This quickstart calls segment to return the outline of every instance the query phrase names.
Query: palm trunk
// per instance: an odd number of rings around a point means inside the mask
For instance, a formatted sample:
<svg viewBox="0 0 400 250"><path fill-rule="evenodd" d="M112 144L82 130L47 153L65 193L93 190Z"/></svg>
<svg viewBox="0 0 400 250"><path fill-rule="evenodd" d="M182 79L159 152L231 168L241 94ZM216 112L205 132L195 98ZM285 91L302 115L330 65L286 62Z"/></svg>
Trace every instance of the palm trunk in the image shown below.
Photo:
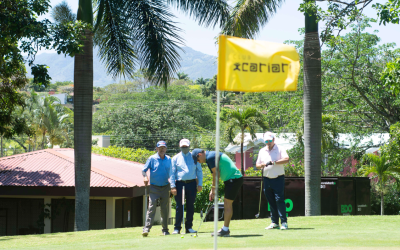
<svg viewBox="0 0 400 250"><path fill-rule="evenodd" d="M380 182L381 186L380 184L381 188L381 216L384 215L384 197L383 186L383 182L381 178Z"/></svg>
<svg viewBox="0 0 400 250"><path fill-rule="evenodd" d="M242 131L241 140L241 172L244 177L244 160L243 158L244 154L243 150L244 138L244 131Z"/></svg>
<svg viewBox="0 0 400 250"><path fill-rule="evenodd" d="M310 216L321 215L321 193L320 189L321 177L321 131L322 127L321 106L321 56L318 29L318 25L316 15L311 15L305 14L305 30L304 53L304 113L304 143L305 177L305 215ZM316 1L314 0L305 0L308 1Z"/></svg>
<svg viewBox="0 0 400 250"><path fill-rule="evenodd" d="M74 142L75 168L75 222L74 227L75 231L84 231L89 230L89 209L90 187L91 159L91 142L92 120L93 81L93 34L90 30L86 30L83 49L83 53L75 55L74 74ZM86 23L93 25L93 21L92 0L79 0L77 19Z"/></svg>
<svg viewBox="0 0 400 250"><path fill-rule="evenodd" d="M89 209L90 187L91 159L92 108L93 92L93 35L91 31L87 30L85 33L86 38L84 42L83 53L75 55L74 74L74 144L75 166L75 231L84 231L89 230Z"/></svg>
<svg viewBox="0 0 400 250"><path fill-rule="evenodd" d="M44 149L45 137L46 132L43 132L42 141L41 149L43 150Z"/></svg>
<svg viewBox="0 0 400 250"><path fill-rule="evenodd" d="M1 141L0 145L1 157L3 157L3 136L1 136Z"/></svg>

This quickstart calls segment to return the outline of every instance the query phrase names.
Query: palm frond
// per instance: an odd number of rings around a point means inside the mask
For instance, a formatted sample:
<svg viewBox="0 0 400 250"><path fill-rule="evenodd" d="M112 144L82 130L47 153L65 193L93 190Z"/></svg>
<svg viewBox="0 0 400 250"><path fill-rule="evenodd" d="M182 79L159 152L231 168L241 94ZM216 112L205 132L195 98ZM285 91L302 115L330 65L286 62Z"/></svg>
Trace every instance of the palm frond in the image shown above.
<svg viewBox="0 0 400 250"><path fill-rule="evenodd" d="M207 27L210 26L214 27L218 22L221 27L229 20L230 7L226 0L166 0L170 4L176 5L178 8L187 13L197 21L199 25L203 25Z"/></svg>
<svg viewBox="0 0 400 250"><path fill-rule="evenodd" d="M178 46L183 44L181 37L177 34L180 30L171 19L175 16L167 9L164 1L160 0L144 0L140 1L130 0L125 1L125 12L129 13L130 29L135 39L135 49L138 53L138 57L142 68L147 68L150 79L157 85L162 85L166 88L168 83L172 80L174 75L180 67L178 50L182 48Z"/></svg>
<svg viewBox="0 0 400 250"><path fill-rule="evenodd" d="M231 14L222 31L223 34L245 38L254 38L263 26L270 20L271 16L275 13L277 9L284 0L238 0L236 4L231 13Z"/></svg>
<svg viewBox="0 0 400 250"><path fill-rule="evenodd" d="M259 126L263 129L267 129L268 125L265 120L263 114L256 109L251 107L247 107L242 111L239 109L234 110L230 110L227 114L227 119L228 123L226 126L225 135L227 139L232 143L235 136L234 133L236 131L240 131L244 130L249 132L253 139L256 137L256 131Z"/></svg>
<svg viewBox="0 0 400 250"><path fill-rule="evenodd" d="M132 31L126 16L125 3L122 1L103 0L98 2L99 4L97 14L97 19L101 20L99 24L96 24L98 28L95 37L95 44L99 46L99 53L100 58L105 65L109 73L115 78L119 76L131 76L135 71L135 62L137 58L135 53L134 40L132 36ZM103 9L102 13L99 12Z"/></svg>

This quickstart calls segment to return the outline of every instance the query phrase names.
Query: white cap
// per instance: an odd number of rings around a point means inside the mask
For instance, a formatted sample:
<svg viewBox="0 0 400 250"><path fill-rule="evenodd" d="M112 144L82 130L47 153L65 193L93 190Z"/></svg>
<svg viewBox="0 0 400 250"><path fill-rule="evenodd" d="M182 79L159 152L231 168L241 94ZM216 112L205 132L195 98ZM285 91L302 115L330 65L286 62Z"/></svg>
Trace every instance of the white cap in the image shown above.
<svg viewBox="0 0 400 250"><path fill-rule="evenodd" d="M188 146L189 148L190 144L190 141L187 139L181 139L179 145L179 147L186 146Z"/></svg>
<svg viewBox="0 0 400 250"><path fill-rule="evenodd" d="M273 140L275 137L275 135L271 132L267 131L264 135L264 140Z"/></svg>

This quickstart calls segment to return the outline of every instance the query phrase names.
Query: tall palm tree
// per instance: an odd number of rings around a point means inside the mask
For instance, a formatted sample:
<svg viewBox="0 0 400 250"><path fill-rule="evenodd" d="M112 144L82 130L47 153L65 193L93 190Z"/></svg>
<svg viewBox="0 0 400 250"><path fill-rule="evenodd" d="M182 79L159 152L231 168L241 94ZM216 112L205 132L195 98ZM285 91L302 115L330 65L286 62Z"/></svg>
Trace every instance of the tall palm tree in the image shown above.
<svg viewBox="0 0 400 250"><path fill-rule="evenodd" d="M222 33L227 35L245 38L253 39L264 25L267 24L271 17L276 11L277 9L284 0L238 0L233 8L229 17L222 30Z"/></svg>
<svg viewBox="0 0 400 250"><path fill-rule="evenodd" d="M365 158L369 164L364 165L359 171L366 176L369 176L372 172L373 178L377 178L377 180L381 197L381 215L384 215L384 198L385 184L392 178L398 183L400 183L400 167L392 164L389 160L389 158L384 155L380 156L373 154L365 154Z"/></svg>
<svg viewBox="0 0 400 250"><path fill-rule="evenodd" d="M321 179L321 141L322 119L321 114L322 110L321 91L321 56L317 17L315 13L309 14L305 13L305 18L304 58L303 70L304 74L304 81L303 85L304 95L303 99L304 115L304 154L305 176L305 215L310 216L321 215L321 209L320 185ZM315 2L315 0L304 0L308 2Z"/></svg>
<svg viewBox="0 0 400 250"><path fill-rule="evenodd" d="M245 133L246 131L250 133L252 139L256 139L256 131L260 126L263 130L267 129L268 125L262 113L260 113L256 108L249 107L244 110L239 109L233 110L228 111L224 120L228 121L224 134L228 141L235 144L234 140L236 132L240 130L241 136L240 140L241 152L241 171L244 176L244 167L243 148Z"/></svg>
<svg viewBox="0 0 400 250"><path fill-rule="evenodd" d="M306 191L305 212L306 216L315 215L320 215L320 182L321 170L320 166L321 160L321 60L321 55L320 50L317 19L315 13L305 15L305 34L304 57L304 122L305 154L305 187ZM276 9L282 1L278 0L262 0L258 1L254 0L238 0L236 6L234 7L229 19L221 32L228 35L246 38L253 38L259 31L262 26L267 23L272 13L276 12ZM303 0L307 2L315 2L315 0Z"/></svg>
<svg viewBox="0 0 400 250"><path fill-rule="evenodd" d="M77 20L93 25L93 14L92 3L96 10L94 29L86 29L83 49L83 53L75 56L74 77L74 113L75 177L75 231L89 230L89 203L91 156L92 105L93 93L93 37L99 48L99 54L107 69L108 73L115 77L133 75L138 64L142 68L146 68L150 79L156 85L167 87L179 67L179 45L183 43L181 38L176 34L180 31L170 19L174 17L168 9L168 4L172 4L195 18L202 25L209 26L222 25L229 14L229 6L225 0L127 0L123 1L115 0L79 0Z"/></svg>

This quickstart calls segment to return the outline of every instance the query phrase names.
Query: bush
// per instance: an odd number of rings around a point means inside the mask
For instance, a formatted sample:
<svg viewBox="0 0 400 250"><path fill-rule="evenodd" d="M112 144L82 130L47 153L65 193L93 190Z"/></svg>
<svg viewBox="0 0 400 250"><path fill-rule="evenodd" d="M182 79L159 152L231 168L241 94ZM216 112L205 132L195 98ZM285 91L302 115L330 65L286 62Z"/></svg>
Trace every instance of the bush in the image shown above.
<svg viewBox="0 0 400 250"><path fill-rule="evenodd" d="M123 159L140 163L145 164L148 158L155 153L154 151L150 151L146 149L137 148L139 149L137 149L121 147L113 146L109 146L108 148L98 147L92 147L92 153L100 154L101 155L108 156L116 158Z"/></svg>
<svg viewBox="0 0 400 250"><path fill-rule="evenodd" d="M396 190L396 185L392 184L385 190L384 197L384 214L387 215L400 215L400 192L397 188ZM374 215L380 215L381 213L381 198L380 194L377 189L377 184L375 184L371 182L371 214Z"/></svg>
<svg viewBox="0 0 400 250"><path fill-rule="evenodd" d="M260 170L255 169L255 168L252 167L248 169L245 172L245 176L248 177L257 177L255 176L261 177L261 175L262 171Z"/></svg>

